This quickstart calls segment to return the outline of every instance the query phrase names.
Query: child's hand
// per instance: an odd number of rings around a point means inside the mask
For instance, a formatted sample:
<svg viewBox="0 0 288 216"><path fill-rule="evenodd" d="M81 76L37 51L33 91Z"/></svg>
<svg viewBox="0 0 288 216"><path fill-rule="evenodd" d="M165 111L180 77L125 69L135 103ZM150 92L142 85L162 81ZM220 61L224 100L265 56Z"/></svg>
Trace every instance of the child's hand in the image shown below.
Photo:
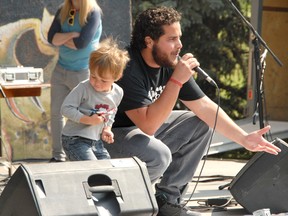
<svg viewBox="0 0 288 216"><path fill-rule="evenodd" d="M114 142L114 136L113 132L109 129L108 128L104 128L102 132L101 139L102 137L102 140L110 144Z"/></svg>
<svg viewBox="0 0 288 216"><path fill-rule="evenodd" d="M101 124L105 122L105 117L103 115L99 115L95 114L96 115L93 115L89 117L91 120L91 125L96 125Z"/></svg>
<svg viewBox="0 0 288 216"><path fill-rule="evenodd" d="M105 116L101 115L99 115L95 114L90 116L84 115L80 118L80 123L86 124L89 125L97 125L102 124L106 122Z"/></svg>

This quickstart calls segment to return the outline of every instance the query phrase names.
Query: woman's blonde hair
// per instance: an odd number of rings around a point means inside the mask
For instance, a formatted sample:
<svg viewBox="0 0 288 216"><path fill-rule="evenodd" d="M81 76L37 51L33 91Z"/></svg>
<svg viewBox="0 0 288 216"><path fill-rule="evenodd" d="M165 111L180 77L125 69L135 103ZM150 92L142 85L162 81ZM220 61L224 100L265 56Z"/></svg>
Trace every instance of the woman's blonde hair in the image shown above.
<svg viewBox="0 0 288 216"><path fill-rule="evenodd" d="M124 68L125 70L126 65L129 60L129 56L127 51L123 49L119 48L117 41L110 37L107 38L100 42L98 48L94 51L91 52L90 57L89 64L90 74L93 74L92 75L96 73L101 77L105 77L107 73L111 74L114 80L116 81L120 79L122 76Z"/></svg>
<svg viewBox="0 0 288 216"><path fill-rule="evenodd" d="M84 26L86 24L89 13L95 9L102 13L102 11L96 0L80 0L79 19L80 26ZM72 0L64 0L64 4L61 10L60 15L61 24L63 24L65 21L69 16L69 12L72 8L73 10Z"/></svg>

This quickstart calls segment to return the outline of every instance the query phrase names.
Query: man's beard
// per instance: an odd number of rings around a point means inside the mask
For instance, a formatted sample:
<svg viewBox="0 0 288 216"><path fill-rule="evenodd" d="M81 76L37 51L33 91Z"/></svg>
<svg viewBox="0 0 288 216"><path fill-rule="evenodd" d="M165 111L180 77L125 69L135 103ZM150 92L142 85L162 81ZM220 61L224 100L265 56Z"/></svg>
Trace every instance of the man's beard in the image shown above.
<svg viewBox="0 0 288 216"><path fill-rule="evenodd" d="M161 51L158 47L157 45L153 45L152 52L152 54L153 58L157 65L164 67L175 67L175 63L169 60L169 56L165 53L161 52Z"/></svg>

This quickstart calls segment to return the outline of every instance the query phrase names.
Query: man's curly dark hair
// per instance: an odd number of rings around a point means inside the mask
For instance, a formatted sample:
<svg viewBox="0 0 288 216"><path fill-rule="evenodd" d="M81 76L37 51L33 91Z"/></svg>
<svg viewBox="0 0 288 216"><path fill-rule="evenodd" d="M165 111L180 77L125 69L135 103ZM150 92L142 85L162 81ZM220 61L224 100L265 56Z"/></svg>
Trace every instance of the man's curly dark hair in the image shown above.
<svg viewBox="0 0 288 216"><path fill-rule="evenodd" d="M159 6L161 7L156 7L148 9L143 12L137 17L135 21L130 44L132 48L137 49L141 51L142 49L146 48L145 39L146 36L150 36L153 40L157 40L161 36L164 34L163 25L170 25L176 22L180 22L181 18L181 14L174 9L170 7L169 7Z"/></svg>

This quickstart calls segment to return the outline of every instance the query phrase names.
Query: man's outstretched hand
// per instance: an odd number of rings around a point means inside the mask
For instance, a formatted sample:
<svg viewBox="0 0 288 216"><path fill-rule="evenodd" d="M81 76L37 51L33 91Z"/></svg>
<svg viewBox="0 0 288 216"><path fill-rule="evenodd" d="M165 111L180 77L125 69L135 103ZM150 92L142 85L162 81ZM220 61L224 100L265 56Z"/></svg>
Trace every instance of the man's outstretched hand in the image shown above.
<svg viewBox="0 0 288 216"><path fill-rule="evenodd" d="M263 151L272 154L277 155L279 151L280 153L281 151L281 149L280 149L276 146L270 142L265 139L264 139L263 135L269 131L271 127L269 125L259 130L249 133L245 138L243 145L247 150L254 152L258 152Z"/></svg>

